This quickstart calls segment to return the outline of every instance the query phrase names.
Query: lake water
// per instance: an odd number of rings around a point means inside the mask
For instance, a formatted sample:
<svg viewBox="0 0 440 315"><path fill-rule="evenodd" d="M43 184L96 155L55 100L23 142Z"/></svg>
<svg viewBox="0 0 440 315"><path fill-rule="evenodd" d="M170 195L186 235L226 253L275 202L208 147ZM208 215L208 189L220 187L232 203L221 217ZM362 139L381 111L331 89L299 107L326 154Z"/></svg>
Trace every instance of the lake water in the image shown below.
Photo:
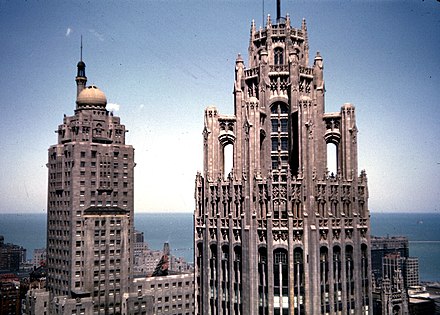
<svg viewBox="0 0 440 315"><path fill-rule="evenodd" d="M434 213L371 213L371 220L372 236L407 236L410 242L410 255L419 257L420 269L420 279L424 281L440 281L440 214ZM145 241L154 249L162 249L164 242L169 242L172 250L172 255L185 257L188 262L193 262L193 213L135 213L135 229L144 232ZM5 236L5 242L20 245L27 249L27 256L30 260L34 248L44 248L46 244L46 214L0 214L0 235Z"/></svg>

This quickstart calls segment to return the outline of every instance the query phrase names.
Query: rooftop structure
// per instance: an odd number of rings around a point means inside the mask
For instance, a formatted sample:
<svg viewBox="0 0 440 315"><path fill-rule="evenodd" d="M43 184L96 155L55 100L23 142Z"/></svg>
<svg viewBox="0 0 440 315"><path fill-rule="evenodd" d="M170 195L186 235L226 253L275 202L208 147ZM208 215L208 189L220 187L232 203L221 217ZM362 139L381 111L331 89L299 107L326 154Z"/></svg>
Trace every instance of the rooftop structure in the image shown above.
<svg viewBox="0 0 440 315"><path fill-rule="evenodd" d="M251 25L247 68L242 56L238 56L235 63L234 102L234 116L221 115L214 105L206 108L203 132L204 170L196 177L194 222L196 290L196 314L365 314L370 313L372 304L370 252L370 227L366 173L358 170L356 108L347 102L338 113L325 113L325 90L323 58L318 52L309 66L309 42L306 21L302 20L301 28L292 27L289 15L274 20L268 15L265 27L257 29L253 21ZM334 152L334 166L328 158L328 151ZM229 161L233 169L225 168Z"/></svg>

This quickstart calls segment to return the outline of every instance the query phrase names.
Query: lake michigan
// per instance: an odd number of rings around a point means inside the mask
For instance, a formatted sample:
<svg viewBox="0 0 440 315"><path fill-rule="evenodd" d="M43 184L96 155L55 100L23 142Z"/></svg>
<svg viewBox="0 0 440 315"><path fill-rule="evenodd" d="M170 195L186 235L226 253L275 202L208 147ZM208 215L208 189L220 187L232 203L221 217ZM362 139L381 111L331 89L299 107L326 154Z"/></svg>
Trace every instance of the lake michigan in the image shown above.
<svg viewBox="0 0 440 315"><path fill-rule="evenodd" d="M371 212L371 229L374 236L407 236L410 243L410 256L414 256L419 258L421 281L440 281L440 214L436 213L383 213ZM189 213L135 213L135 229L144 232L144 237L151 249L162 249L164 242L169 242L174 256L183 256L189 262L193 262L193 215ZM20 245L27 249L27 259L32 259L32 251L36 248L44 248L46 244L46 213L39 214L0 214L0 235L4 236L5 242Z"/></svg>

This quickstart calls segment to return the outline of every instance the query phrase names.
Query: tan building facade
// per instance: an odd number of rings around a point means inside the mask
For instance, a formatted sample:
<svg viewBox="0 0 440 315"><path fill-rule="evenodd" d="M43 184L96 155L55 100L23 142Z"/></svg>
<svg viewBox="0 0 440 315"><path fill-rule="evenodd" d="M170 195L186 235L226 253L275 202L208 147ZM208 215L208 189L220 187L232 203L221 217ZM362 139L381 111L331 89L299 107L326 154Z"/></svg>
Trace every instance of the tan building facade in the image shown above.
<svg viewBox="0 0 440 315"><path fill-rule="evenodd" d="M235 64L234 101L234 116L221 115L214 106L205 110L204 131L204 170L196 176L194 237L195 241L195 314L371 314L371 295L370 222L369 218L367 180L365 172L358 169L356 116L354 105L344 104L338 113L325 113L325 86L323 76L323 60L318 52L314 58L313 65L309 67L309 48L307 27L304 19L300 28L292 28L289 16L272 20L269 15L265 28L257 29L252 21L251 25L247 67L239 54ZM336 171L330 174L327 152L332 145L335 149ZM225 170L229 158L226 153L232 146L232 169Z"/></svg>
<svg viewBox="0 0 440 315"><path fill-rule="evenodd" d="M49 171L48 188L47 253L47 287L50 293L50 301L59 300L54 297L62 297L63 301L71 299L81 299L87 304L93 305L92 313L111 314L121 313L122 294L129 291L129 286L132 279L132 254L133 216L134 148L125 143L125 127L116 116L106 110L107 99L103 92L95 86L86 86L85 65L81 60L78 64L76 109L73 116L65 116L63 122L57 129L58 143L49 148L47 166ZM54 303L50 313L60 312L61 304Z"/></svg>

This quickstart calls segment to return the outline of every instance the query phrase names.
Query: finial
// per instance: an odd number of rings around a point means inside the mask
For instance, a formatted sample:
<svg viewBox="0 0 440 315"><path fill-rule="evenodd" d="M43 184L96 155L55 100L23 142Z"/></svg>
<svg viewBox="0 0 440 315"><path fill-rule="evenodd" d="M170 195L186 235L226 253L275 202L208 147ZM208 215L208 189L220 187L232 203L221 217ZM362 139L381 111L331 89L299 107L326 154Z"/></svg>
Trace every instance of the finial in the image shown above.
<svg viewBox="0 0 440 315"><path fill-rule="evenodd" d="M302 29L303 31L307 31L306 19L304 18L303 17L302 24Z"/></svg>
<svg viewBox="0 0 440 315"><path fill-rule="evenodd" d="M83 43L82 42L82 36L81 34L81 38L80 53L80 61L84 60L82 58Z"/></svg>

